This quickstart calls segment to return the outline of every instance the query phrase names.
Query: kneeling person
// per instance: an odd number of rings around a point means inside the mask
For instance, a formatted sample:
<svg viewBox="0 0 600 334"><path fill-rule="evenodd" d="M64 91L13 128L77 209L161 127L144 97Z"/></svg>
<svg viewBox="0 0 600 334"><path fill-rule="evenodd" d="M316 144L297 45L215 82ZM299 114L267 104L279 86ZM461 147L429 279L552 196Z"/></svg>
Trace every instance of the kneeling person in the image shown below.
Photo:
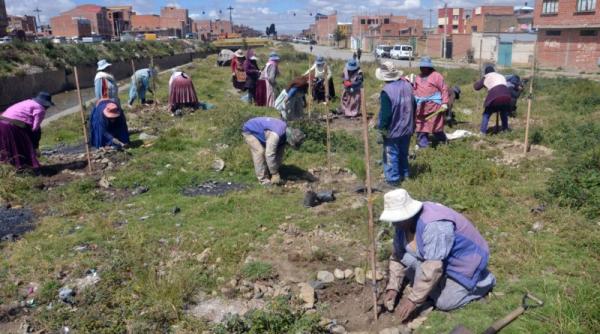
<svg viewBox="0 0 600 334"><path fill-rule="evenodd" d="M384 211L380 217L381 221L393 223L395 227L394 247L389 264L389 275L384 302L388 311L393 311L404 280L412 284L412 289L402 297L396 310L396 315L404 322L416 308L430 301L441 311L450 311L463 306L472 301L483 297L495 286L495 277L487 269L489 254L488 244L469 220L459 213L438 203L416 201L402 188L384 194Z"/></svg>
<svg viewBox="0 0 600 334"><path fill-rule="evenodd" d="M294 148L298 148L306 136L300 130L296 129L288 128L286 122L270 117L257 117L251 119L245 123L242 130L242 134L246 142L250 147L256 175L261 184L281 184L281 179L279 173L279 169L283 159L286 142Z"/></svg>
<svg viewBox="0 0 600 334"><path fill-rule="evenodd" d="M108 100L100 100L92 111L90 119L90 146L97 148L106 147L121 148L126 147L130 142L127 124L124 113L115 101L106 99Z"/></svg>

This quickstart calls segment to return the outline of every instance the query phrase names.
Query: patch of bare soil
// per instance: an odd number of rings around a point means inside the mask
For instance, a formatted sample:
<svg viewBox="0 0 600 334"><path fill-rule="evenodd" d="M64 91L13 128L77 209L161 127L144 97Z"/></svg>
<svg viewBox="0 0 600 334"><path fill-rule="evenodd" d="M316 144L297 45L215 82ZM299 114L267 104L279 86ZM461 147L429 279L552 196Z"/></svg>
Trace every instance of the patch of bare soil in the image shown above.
<svg viewBox="0 0 600 334"><path fill-rule="evenodd" d="M529 152L525 153L524 151L525 147L523 143L516 141L511 142L507 141L500 141L496 143L492 143L484 140L480 140L473 143L473 148L481 150L500 150L501 155L490 159L494 162L498 164L516 167L521 163L527 160L535 160L552 158L554 152L552 149L539 145L531 145Z"/></svg>

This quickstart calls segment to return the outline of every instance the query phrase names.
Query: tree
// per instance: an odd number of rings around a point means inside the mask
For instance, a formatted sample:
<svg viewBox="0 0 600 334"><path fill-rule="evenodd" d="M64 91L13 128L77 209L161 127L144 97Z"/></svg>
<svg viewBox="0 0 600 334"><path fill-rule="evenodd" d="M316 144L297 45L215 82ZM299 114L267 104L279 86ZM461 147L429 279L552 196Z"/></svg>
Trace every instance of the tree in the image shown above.
<svg viewBox="0 0 600 334"><path fill-rule="evenodd" d="M335 30L333 36L334 39L337 44L338 49L340 41L347 39L346 38L345 32L338 26Z"/></svg>

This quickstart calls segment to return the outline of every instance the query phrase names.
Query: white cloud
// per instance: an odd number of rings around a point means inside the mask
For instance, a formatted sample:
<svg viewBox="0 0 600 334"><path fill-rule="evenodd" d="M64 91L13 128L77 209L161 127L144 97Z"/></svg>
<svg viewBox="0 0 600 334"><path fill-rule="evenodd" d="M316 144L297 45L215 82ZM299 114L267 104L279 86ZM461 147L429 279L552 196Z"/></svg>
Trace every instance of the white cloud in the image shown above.
<svg viewBox="0 0 600 334"><path fill-rule="evenodd" d="M72 0L55 0L51 1L33 0L29 1L15 0L6 0L5 2L7 13L10 15L29 15L38 16L33 10L38 7L41 10L40 17L42 24L49 24L49 17L55 16L61 12L68 10L76 6Z"/></svg>

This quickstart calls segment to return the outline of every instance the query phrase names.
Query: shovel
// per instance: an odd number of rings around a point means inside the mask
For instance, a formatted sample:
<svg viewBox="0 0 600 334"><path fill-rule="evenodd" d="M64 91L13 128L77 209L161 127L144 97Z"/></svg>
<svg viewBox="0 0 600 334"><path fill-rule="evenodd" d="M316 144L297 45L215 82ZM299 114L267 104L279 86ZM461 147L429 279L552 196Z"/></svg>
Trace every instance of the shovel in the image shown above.
<svg viewBox="0 0 600 334"><path fill-rule="evenodd" d="M544 302L530 293L523 295L522 304L510 313L504 317L496 321L482 333L484 334L494 334L499 332L505 327L511 323L521 315L527 310L531 308L535 308L543 306ZM459 325L453 329L449 334L473 334L473 332L467 329L463 325Z"/></svg>

